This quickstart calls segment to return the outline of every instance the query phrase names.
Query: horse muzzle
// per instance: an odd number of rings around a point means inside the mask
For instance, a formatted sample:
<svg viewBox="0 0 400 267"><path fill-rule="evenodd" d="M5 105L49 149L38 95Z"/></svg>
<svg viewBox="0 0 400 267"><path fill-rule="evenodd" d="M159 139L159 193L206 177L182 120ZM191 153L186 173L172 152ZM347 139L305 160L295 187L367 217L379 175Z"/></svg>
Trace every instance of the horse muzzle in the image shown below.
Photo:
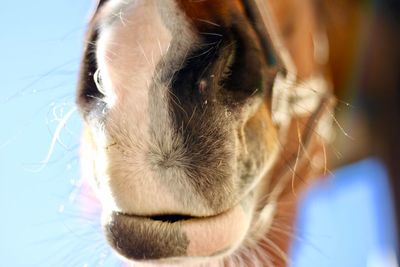
<svg viewBox="0 0 400 267"><path fill-rule="evenodd" d="M217 215L206 217L193 217L172 215L144 217L113 212L107 216L104 216L103 223L104 230L109 243L118 253L130 260L139 261L181 261L187 258L202 258L217 257L225 254L237 248L245 236L250 224L251 218L250 214L245 213L241 204L239 204L225 212Z"/></svg>

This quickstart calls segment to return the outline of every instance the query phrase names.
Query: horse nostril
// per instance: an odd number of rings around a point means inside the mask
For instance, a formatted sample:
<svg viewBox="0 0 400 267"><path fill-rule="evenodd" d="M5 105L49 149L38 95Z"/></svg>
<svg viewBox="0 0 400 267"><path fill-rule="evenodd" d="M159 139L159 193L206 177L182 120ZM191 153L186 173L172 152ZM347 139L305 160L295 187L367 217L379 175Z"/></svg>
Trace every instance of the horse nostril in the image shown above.
<svg viewBox="0 0 400 267"><path fill-rule="evenodd" d="M172 214L168 215L159 215L151 216L150 219L156 221L166 222L173 223L175 222L188 220L194 218L194 217L186 215Z"/></svg>

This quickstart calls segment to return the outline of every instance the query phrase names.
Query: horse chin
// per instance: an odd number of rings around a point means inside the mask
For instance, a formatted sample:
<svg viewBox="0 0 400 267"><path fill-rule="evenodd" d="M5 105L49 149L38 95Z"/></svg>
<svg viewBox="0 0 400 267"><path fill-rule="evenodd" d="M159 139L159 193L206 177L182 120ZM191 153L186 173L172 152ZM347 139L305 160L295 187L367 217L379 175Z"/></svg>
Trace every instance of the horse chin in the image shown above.
<svg viewBox="0 0 400 267"><path fill-rule="evenodd" d="M205 262L222 260L226 255L230 254L238 248L248 234L252 219L252 212L249 212L248 201L249 195L245 200L224 212L213 216L203 217L196 217L172 215L148 216L139 216L115 212L103 213L103 227L107 240L117 253L130 261L139 262L176 264L186 262Z"/></svg>

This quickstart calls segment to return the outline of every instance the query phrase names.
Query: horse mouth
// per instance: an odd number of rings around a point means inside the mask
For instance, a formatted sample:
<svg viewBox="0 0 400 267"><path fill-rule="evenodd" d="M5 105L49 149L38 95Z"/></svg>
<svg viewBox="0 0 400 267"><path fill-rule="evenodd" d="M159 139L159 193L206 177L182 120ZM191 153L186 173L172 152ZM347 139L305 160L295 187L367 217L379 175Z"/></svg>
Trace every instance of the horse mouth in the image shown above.
<svg viewBox="0 0 400 267"><path fill-rule="evenodd" d="M180 215L161 215L145 217L143 216L129 215L116 212L112 212L103 224L105 234L108 241L117 252L129 260L140 261L179 261L185 258L204 258L221 256L235 249L241 242L245 236L250 223L250 216L244 212L243 207L239 204L223 213L208 217L196 217Z"/></svg>

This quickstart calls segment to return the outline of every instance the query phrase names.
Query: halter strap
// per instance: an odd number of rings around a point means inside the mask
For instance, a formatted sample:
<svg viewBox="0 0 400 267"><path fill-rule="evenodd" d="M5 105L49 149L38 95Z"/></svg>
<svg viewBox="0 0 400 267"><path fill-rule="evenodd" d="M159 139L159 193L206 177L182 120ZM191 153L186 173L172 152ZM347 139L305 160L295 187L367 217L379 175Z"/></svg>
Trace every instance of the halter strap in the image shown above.
<svg viewBox="0 0 400 267"><path fill-rule="evenodd" d="M281 147L272 167L267 174L271 178L270 193L259 211L259 221L255 222L254 229L267 229L275 209L276 204L279 200L288 190L288 185L300 184L303 180L321 174L323 162L312 164L317 160L326 160L325 145L331 138L331 128L333 116L332 112L335 102L330 85L322 75L318 73L303 81L297 81L297 68L278 30L277 24L269 0L242 0L245 6L249 10L257 32L262 43L268 41L274 50L277 61L285 71L276 75L272 91L272 104L271 111L273 120L278 129L278 141ZM324 64L327 60L328 49L327 42L320 42L325 35L319 33L314 35L314 60ZM263 44L264 50L267 45Z"/></svg>
<svg viewBox="0 0 400 267"><path fill-rule="evenodd" d="M266 55L270 53L268 50L272 49L277 62L281 69L283 69L283 73L278 73L275 79L272 91L272 116L275 123L280 128L280 136L285 140L291 117L304 117L315 112L322 98L327 97L331 94L329 85L322 75L317 74L301 82L297 81L297 68L279 32L270 2L267 0L242 0L250 17L254 24L259 38ZM314 38L315 56L315 60L319 62L326 61L328 52L327 42L318 42L324 38L324 34L315 34Z"/></svg>

